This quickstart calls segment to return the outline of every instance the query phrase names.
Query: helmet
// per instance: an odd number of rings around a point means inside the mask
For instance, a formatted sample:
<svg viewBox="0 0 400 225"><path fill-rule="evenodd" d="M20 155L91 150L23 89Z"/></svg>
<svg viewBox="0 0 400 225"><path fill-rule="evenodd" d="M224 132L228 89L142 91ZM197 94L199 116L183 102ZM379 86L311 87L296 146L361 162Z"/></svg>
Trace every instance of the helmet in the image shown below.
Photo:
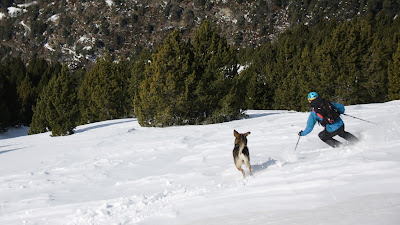
<svg viewBox="0 0 400 225"><path fill-rule="evenodd" d="M309 96L307 97L309 102L313 101L315 99L319 96L317 92L311 92L307 95Z"/></svg>

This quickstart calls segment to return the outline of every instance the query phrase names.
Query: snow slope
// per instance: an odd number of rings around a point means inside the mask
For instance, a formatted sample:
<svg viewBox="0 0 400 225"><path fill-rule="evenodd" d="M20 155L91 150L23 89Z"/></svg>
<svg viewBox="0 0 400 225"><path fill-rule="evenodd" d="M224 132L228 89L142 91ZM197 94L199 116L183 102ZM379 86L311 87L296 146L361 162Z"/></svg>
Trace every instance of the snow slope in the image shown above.
<svg viewBox="0 0 400 225"><path fill-rule="evenodd" d="M400 100L387 103L347 106L345 113L379 123L375 125L343 116L347 130L362 139L358 145L332 149L318 139L318 132L323 128L317 125L309 135L301 138L297 150L293 152L298 138L297 133L304 128L309 114L290 111L247 111L250 118L222 124L163 128L141 128L135 119L124 119L79 126L74 135L63 137L49 137L50 133L26 136L27 128L12 129L0 136L0 224L193 224L299 224L303 225L322 224L328 225L347 224L400 225L400 106ZM233 129L243 132L252 131L248 138L253 176L244 179L233 163L232 153L234 138Z"/></svg>

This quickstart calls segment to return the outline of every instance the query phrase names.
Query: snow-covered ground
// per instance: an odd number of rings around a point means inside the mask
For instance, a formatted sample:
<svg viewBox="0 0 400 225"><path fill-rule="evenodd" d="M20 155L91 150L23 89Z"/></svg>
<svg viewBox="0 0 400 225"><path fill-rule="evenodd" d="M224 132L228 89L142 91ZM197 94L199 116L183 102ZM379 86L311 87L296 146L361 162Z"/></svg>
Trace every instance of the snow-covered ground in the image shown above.
<svg viewBox="0 0 400 225"><path fill-rule="evenodd" d="M163 128L144 128L139 126L136 119L125 119L109 121L77 127L76 134L64 137L49 137L50 133L26 136L27 128L11 129L5 134L0 135L0 224L108 224L229 224L336 225L340 224L387 225L399 225L400 219L400 100L386 103L348 106L345 113L378 123L374 125L348 117L343 116L348 131L362 139L358 145L332 149L318 139L318 132L323 128L317 125L309 135L301 138L296 152L292 152L298 139L297 132L304 129L309 114L289 111L248 111L250 118L222 124ZM233 129L243 132L252 131L248 138L253 175L244 179L233 163L232 153L234 138Z"/></svg>

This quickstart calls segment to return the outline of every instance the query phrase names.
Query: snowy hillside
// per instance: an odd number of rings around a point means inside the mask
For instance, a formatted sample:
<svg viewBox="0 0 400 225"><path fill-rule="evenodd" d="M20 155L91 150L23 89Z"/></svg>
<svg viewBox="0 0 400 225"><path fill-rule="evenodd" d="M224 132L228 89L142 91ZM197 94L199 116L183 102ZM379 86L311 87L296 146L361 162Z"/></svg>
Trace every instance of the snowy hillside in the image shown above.
<svg viewBox="0 0 400 225"><path fill-rule="evenodd" d="M248 111L250 118L223 124L161 128L141 128L135 119L126 119L102 122L78 127L75 135L64 137L49 137L50 133L26 136L26 128L11 130L0 136L0 224L164 224L280 224L285 225L296 224L307 225L318 224L331 225L344 224L399 225L400 219L400 100L389 103L348 106L345 113L378 123L374 125L348 117L343 116L347 130L363 140L358 145L334 149L329 147L318 138L318 133L323 128L317 125L309 135L301 138L297 150L293 153L298 138L297 132L305 128L309 114L285 111ZM233 129L242 132L251 131L248 142L254 176L244 179L233 163L232 152L234 140Z"/></svg>

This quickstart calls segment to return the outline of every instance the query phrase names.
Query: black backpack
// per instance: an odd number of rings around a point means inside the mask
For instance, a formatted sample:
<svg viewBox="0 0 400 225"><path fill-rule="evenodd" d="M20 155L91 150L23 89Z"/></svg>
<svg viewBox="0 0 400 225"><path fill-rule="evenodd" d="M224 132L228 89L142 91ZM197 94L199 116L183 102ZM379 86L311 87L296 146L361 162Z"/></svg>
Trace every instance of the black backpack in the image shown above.
<svg viewBox="0 0 400 225"><path fill-rule="evenodd" d="M338 120L340 118L340 114L336 109L332 103L320 97L317 97L316 99L312 101L310 105L311 105L312 111L314 111L317 115L319 117L322 119L322 122L318 120L318 121L321 125L325 127L327 124L331 124Z"/></svg>

